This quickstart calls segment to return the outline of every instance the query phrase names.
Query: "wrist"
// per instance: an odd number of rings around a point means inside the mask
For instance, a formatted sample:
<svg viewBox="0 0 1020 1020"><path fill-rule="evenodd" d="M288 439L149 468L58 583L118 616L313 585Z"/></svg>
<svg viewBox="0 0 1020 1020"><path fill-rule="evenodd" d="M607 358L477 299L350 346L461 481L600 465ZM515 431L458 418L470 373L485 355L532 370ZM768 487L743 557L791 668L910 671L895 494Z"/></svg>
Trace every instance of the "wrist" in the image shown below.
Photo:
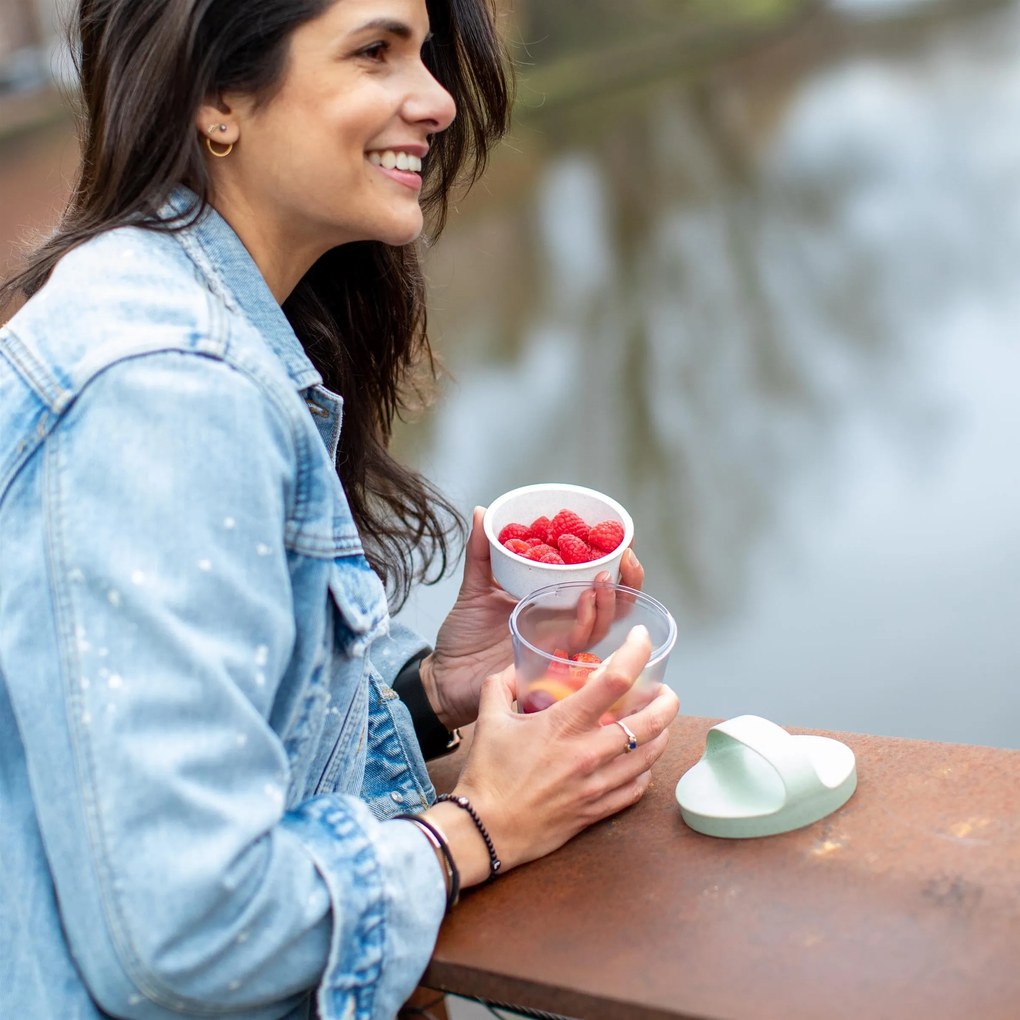
<svg viewBox="0 0 1020 1020"><path fill-rule="evenodd" d="M454 732L459 725L443 701L435 674L435 652L432 651L419 661L419 673L422 687L429 704L434 714L441 724L449 731Z"/></svg>
<svg viewBox="0 0 1020 1020"><path fill-rule="evenodd" d="M394 820L403 820L415 825L427 839L433 849L434 854L443 871L446 891L446 915L458 903L460 888L460 873L446 836L438 826L421 815L409 814L396 815Z"/></svg>
<svg viewBox="0 0 1020 1020"><path fill-rule="evenodd" d="M406 662L392 682L393 688L410 713L420 748L426 760L432 760L452 752L460 744L460 733L456 730L451 731L437 714L425 688L425 676L421 666L428 653L423 651Z"/></svg>
<svg viewBox="0 0 1020 1020"><path fill-rule="evenodd" d="M472 819L464 810L449 802L440 802L431 806L422 817L435 823L444 833L458 869L462 888L480 884L489 880L491 876L491 863L488 849Z"/></svg>
<svg viewBox="0 0 1020 1020"><path fill-rule="evenodd" d="M502 861L495 849L495 845L481 816L468 797L462 795L442 793L437 798L437 802L444 802L451 803L468 814L486 847L489 860L490 879L496 878L502 869Z"/></svg>

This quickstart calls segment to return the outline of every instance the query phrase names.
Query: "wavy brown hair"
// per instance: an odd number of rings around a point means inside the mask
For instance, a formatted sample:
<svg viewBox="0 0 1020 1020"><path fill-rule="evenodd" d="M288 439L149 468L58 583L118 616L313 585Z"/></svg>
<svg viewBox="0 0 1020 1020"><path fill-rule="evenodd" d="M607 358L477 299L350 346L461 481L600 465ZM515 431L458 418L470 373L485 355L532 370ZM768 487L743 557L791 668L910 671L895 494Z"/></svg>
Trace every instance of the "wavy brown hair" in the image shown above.
<svg viewBox="0 0 1020 1020"><path fill-rule="evenodd" d="M232 90L269 102L286 73L289 34L339 0L79 0L72 41L79 81L78 120L82 154L77 180L58 229L31 258L25 269L0 288L0 307L41 288L64 253L104 231L133 222L156 230L179 229L186 224L161 222L156 215L176 185L187 184L201 200L189 220L202 213L210 201L210 183L194 122L195 111L207 99ZM464 519L432 484L389 454L394 421L427 398L436 381L436 366L428 340L424 282L418 244L397 247L361 241L330 250L310 268L282 308L325 384L344 397L344 424L336 465L369 559L386 582L394 607L404 603L414 580L434 581L444 574L464 533ZM430 237L436 238L445 224L451 191L471 185L483 171L490 148L508 130L513 90L512 70L496 29L494 0L426 0L432 35L422 52L427 66L456 102L457 118L448 129L434 137L424 171L421 201Z"/></svg>

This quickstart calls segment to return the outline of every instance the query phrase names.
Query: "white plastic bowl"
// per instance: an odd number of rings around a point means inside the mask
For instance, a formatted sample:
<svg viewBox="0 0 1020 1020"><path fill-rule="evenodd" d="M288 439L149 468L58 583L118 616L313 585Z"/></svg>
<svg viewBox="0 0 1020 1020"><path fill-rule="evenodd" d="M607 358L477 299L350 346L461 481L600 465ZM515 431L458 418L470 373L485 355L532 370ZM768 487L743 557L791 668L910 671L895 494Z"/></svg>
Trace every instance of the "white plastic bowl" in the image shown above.
<svg viewBox="0 0 1020 1020"><path fill-rule="evenodd" d="M523 598L539 588L563 581L593 581L601 572L608 571L612 583L620 581L620 563L634 536L633 520L625 508L613 498L590 488L564 483L539 483L511 490L494 500L488 507L484 516L483 527L490 544L490 554L493 577L512 597ZM498 541L498 535L506 525L514 522L527 525L540 516L551 518L562 509L573 510L591 525L610 519L623 525L624 538L616 550L596 560L578 564L551 564L528 560L504 548Z"/></svg>

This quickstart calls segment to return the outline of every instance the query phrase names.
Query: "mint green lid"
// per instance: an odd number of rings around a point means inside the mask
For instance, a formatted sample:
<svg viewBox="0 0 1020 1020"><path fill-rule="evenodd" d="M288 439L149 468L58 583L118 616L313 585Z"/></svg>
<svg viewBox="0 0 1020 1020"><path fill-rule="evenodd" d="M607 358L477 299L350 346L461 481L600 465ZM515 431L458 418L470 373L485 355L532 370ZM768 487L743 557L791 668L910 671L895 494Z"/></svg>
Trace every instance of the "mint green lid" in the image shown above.
<svg viewBox="0 0 1020 1020"><path fill-rule="evenodd" d="M857 787L855 755L847 745L832 738L810 735L792 735L783 728L759 716L743 715L718 724L708 731L704 756L677 782L676 795L684 822L696 831L716 837L743 838L778 834L809 825L843 806Z"/></svg>

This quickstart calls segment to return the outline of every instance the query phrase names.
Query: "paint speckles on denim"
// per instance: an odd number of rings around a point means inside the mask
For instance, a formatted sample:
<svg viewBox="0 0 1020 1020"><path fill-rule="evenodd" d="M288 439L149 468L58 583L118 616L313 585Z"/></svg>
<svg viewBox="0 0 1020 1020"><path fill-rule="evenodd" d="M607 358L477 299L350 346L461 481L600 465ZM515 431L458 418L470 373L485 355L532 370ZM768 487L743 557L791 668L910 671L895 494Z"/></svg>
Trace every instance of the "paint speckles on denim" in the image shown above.
<svg viewBox="0 0 1020 1020"><path fill-rule="evenodd" d="M325 389L244 248L225 222L213 213L179 234L114 230L70 253L0 335L0 759L4 801L0 819L0 927L32 931L33 938L1 941L0 1016L184 1018L228 1014L252 1020L309 1020L316 999L321 1020L392 1018L427 963L444 905L432 850L413 825L379 820L424 805L433 795L406 711L387 685L422 639L389 624L383 588L367 561L334 465L343 402Z"/></svg>

